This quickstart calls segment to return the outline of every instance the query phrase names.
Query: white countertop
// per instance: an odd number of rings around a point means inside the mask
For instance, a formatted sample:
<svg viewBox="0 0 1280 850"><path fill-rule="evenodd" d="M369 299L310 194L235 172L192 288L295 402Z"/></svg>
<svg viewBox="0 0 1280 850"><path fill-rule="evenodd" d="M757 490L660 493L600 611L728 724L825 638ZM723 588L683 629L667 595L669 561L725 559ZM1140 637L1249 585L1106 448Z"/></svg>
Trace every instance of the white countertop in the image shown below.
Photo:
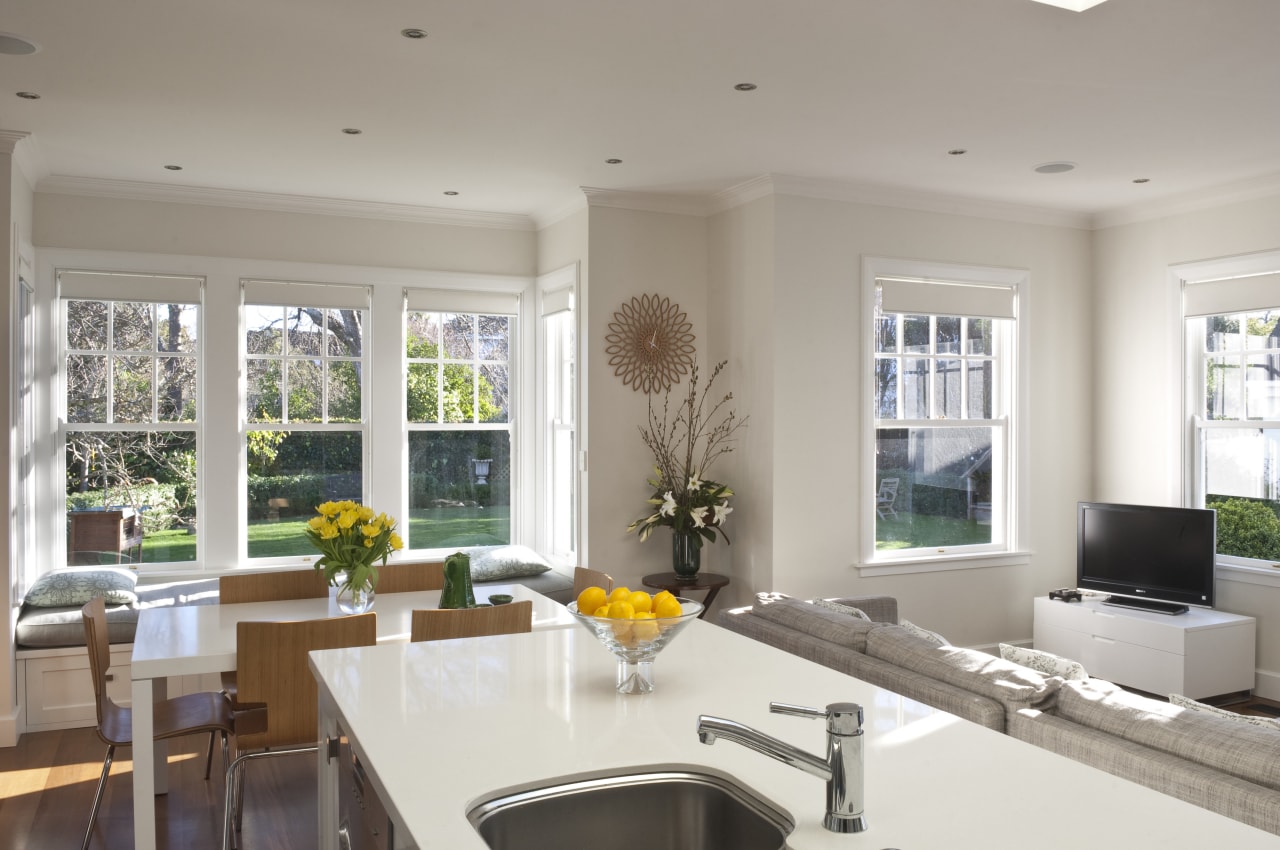
<svg viewBox="0 0 1280 850"><path fill-rule="evenodd" d="M1280 846L1279 838L930 708L705 622L695 621L656 659L655 693L623 697L614 692L616 661L582 626L512 636L324 651L311 656L326 712L337 711L388 810L422 849L485 850L465 815L471 805L505 788L589 771L637 765L701 765L724 771L791 814L797 825L787 844L795 850L934 850L938 848L1179 848ZM770 700L822 707L836 701L856 701L866 708L866 815L871 829L859 835L837 835L823 830L824 782L731 742L701 745L694 730L699 713L725 716L820 754L825 748L824 722L768 713Z"/></svg>

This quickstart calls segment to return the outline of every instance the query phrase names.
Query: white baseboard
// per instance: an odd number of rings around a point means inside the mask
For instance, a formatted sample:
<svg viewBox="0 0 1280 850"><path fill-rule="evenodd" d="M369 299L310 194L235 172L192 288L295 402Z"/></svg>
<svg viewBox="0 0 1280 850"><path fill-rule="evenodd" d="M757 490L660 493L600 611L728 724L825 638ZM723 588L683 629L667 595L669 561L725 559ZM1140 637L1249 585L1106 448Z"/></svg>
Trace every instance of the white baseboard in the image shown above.
<svg viewBox="0 0 1280 850"><path fill-rule="evenodd" d="M1280 673L1269 671L1257 670L1255 676L1255 682L1254 695L1268 699L1280 701Z"/></svg>
<svg viewBox="0 0 1280 850"><path fill-rule="evenodd" d="M22 727L22 705L17 705L10 713L0 716L0 747L6 748L16 746L20 735L19 731Z"/></svg>

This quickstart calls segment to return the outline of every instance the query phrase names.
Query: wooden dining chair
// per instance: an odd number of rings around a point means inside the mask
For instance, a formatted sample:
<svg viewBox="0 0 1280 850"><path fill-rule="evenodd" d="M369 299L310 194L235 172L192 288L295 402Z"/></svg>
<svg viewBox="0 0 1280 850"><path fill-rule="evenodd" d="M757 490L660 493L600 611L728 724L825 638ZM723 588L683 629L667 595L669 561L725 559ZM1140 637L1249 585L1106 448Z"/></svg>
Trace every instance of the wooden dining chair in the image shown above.
<svg viewBox="0 0 1280 850"><path fill-rule="evenodd" d="M290 622L244 621L237 623L237 665L240 702L246 710L236 715L237 757L227 769L226 800L222 848L230 850L234 833L240 829L244 803L244 773L248 761L275 756L317 752L318 694L316 682L307 665L309 651L376 644L376 613L366 614Z"/></svg>
<svg viewBox="0 0 1280 850"><path fill-rule="evenodd" d="M583 590L589 587L596 586L602 587L608 593L613 589L614 583L612 577L602 571L579 566L575 567L573 587L573 593L575 598L580 595Z"/></svg>
<svg viewBox="0 0 1280 850"><path fill-rule="evenodd" d="M110 649L104 599L97 596L81 609L95 697L98 736L107 746L102 772L95 795L82 847L89 847L116 748L132 745L132 709L117 705L107 692L107 675L110 664ZM233 718L227 701L220 693L202 692L174 697L140 709L154 711L154 739L161 740L208 732L211 737L204 778L209 779L212 757L213 736L221 734L224 766L228 759L228 736L233 732Z"/></svg>
<svg viewBox="0 0 1280 850"><path fill-rule="evenodd" d="M229 604L294 599L323 598L328 595L328 586L321 572L313 568L299 570L277 571L224 575L219 578L219 604Z"/></svg>
<svg viewBox="0 0 1280 850"><path fill-rule="evenodd" d="M378 568L378 581L375 589L377 594L437 590L442 589L444 585L444 561L426 562L388 563Z"/></svg>
<svg viewBox="0 0 1280 850"><path fill-rule="evenodd" d="M532 601L526 600L507 604L473 608L412 610L410 641L426 641L508 634L527 633L532 631Z"/></svg>

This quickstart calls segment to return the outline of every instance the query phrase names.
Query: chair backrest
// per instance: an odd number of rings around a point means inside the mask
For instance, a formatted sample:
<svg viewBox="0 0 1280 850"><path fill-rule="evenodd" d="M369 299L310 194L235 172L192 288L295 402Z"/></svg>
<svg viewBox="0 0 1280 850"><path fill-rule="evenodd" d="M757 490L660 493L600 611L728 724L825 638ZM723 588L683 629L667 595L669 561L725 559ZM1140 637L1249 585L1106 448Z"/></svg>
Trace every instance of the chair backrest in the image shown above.
<svg viewBox="0 0 1280 850"><path fill-rule="evenodd" d="M307 653L315 650L376 644L376 613L366 614L290 622L242 621L237 624L237 661L238 701L245 703L266 703L267 729L264 733L237 735L237 748L276 747L316 743L318 686L308 667Z"/></svg>
<svg viewBox="0 0 1280 850"><path fill-rule="evenodd" d="M613 588L614 582L611 576L601 571L580 566L575 568L573 586L573 591L575 598L586 588L594 586L602 587L608 594Z"/></svg>
<svg viewBox="0 0 1280 850"><path fill-rule="evenodd" d="M328 594L328 586L321 572L313 569L278 571L227 575L219 577L219 603L224 604L315 598L325 598Z"/></svg>
<svg viewBox="0 0 1280 850"><path fill-rule="evenodd" d="M434 590L442 589L444 585L444 561L429 562L389 563L378 568L378 582L375 589L377 594Z"/></svg>
<svg viewBox="0 0 1280 850"><path fill-rule="evenodd" d="M110 650L104 598L96 597L83 606L81 610L95 698L96 713L99 729L103 726L105 715L110 710L108 704L114 708L106 689L106 677L110 664Z"/></svg>
<svg viewBox="0 0 1280 850"><path fill-rule="evenodd" d="M532 601L525 600L496 606L459 609L433 609L412 611L411 628L411 641L425 641L507 634L527 633L532 631Z"/></svg>
<svg viewBox="0 0 1280 850"><path fill-rule="evenodd" d="M895 498L899 483L899 478L886 478L881 480L878 496L878 500L891 500Z"/></svg>

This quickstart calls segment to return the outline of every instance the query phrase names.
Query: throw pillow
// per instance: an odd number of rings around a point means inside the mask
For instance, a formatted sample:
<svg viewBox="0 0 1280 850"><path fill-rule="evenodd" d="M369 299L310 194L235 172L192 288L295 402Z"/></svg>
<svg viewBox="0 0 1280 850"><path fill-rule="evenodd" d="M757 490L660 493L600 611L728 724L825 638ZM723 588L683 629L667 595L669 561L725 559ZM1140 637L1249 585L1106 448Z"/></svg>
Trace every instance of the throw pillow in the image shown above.
<svg viewBox="0 0 1280 850"><path fill-rule="evenodd" d="M497 581L505 579L538 575L551 570L551 565L535 551L527 547L515 545L476 547L466 550L470 554L472 580L476 582Z"/></svg>
<svg viewBox="0 0 1280 850"><path fill-rule="evenodd" d="M1059 676L1065 680L1085 680L1090 677L1081 663L1043 651L999 643L1000 654L1003 659L1040 672L1050 676Z"/></svg>
<svg viewBox="0 0 1280 850"><path fill-rule="evenodd" d="M852 606L849 606L826 599L815 599L810 602L816 606L832 611L849 615L862 620L871 621L871 618L862 610Z"/></svg>
<svg viewBox="0 0 1280 850"><path fill-rule="evenodd" d="M950 646L949 640L937 633L918 626L903 618L900 622L900 626L915 636L940 646Z"/></svg>
<svg viewBox="0 0 1280 850"><path fill-rule="evenodd" d="M136 574L129 570L93 568L54 571L40 576L27 593L24 601L30 606L45 608L84 605L96 596L102 596L108 604L135 604L139 600L135 592Z"/></svg>
<svg viewBox="0 0 1280 850"><path fill-rule="evenodd" d="M1269 729L1274 729L1280 726L1280 720L1239 714L1214 706L1200 702L1179 694L1169 694L1168 698L1171 705L1181 708L1220 717L1238 722Z"/></svg>

